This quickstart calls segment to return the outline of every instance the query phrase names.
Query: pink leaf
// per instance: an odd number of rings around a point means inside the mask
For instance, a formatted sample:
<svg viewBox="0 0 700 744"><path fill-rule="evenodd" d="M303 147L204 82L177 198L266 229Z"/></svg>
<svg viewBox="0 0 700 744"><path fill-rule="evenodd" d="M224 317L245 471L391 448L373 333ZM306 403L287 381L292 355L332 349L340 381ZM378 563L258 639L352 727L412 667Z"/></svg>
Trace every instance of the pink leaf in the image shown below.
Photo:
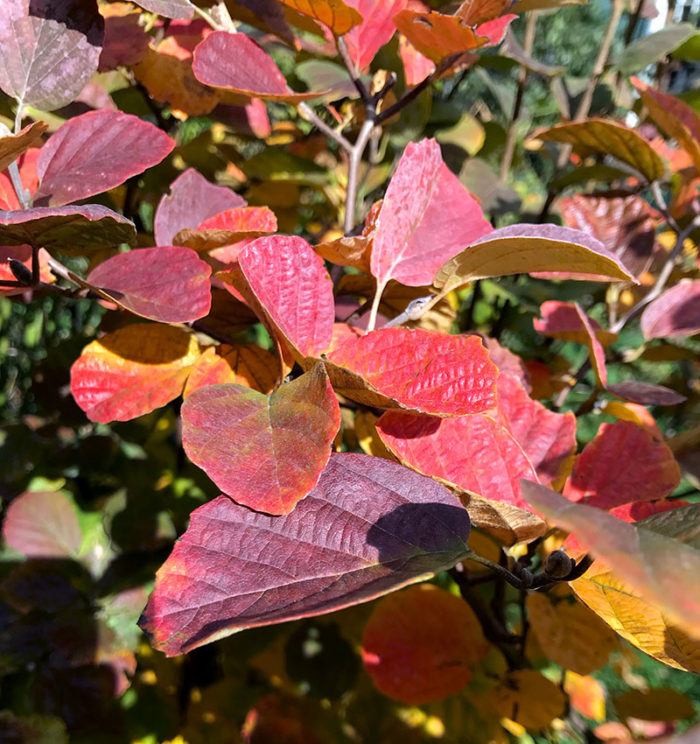
<svg viewBox="0 0 700 744"><path fill-rule="evenodd" d="M132 115L110 110L100 110L86 113L68 120L53 134L42 148L37 163L37 173L41 183L33 199L37 205L59 206L107 191L160 162L171 152L176 143L152 124Z"/></svg>
<svg viewBox="0 0 700 744"><path fill-rule="evenodd" d="M88 282L100 288L121 306L140 316L166 323L190 322L207 315L211 307L210 266L198 257L195 251L188 248L175 246L160 246L121 253L103 262L88 275Z"/></svg>
<svg viewBox="0 0 700 744"><path fill-rule="evenodd" d="M390 41L397 29L392 19L397 13L409 6L411 0L346 0L346 4L356 9L364 20L343 36L352 60L360 71L365 70L381 47Z"/></svg>
<svg viewBox="0 0 700 744"><path fill-rule="evenodd" d="M389 461L364 455L346 453L333 454L315 489L288 516L272 517L253 512L222 496L194 511L189 527L157 574L156 586L139 624L150 634L154 645L172 657L239 630L322 614L367 601L425 578L429 574L447 569L466 555L470 524L466 510L443 486Z"/></svg>
<svg viewBox="0 0 700 744"><path fill-rule="evenodd" d="M655 338L689 336L700 332L700 280L693 281L683 281L663 293L644 310L641 319L641 328L645 338Z"/></svg>

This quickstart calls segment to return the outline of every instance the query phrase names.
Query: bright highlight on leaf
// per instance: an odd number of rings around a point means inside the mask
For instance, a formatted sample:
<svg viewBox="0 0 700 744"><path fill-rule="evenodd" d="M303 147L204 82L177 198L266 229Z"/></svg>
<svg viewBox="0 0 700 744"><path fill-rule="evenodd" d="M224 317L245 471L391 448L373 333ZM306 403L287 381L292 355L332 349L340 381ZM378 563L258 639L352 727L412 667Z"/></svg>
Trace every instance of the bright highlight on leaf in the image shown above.
<svg viewBox="0 0 700 744"><path fill-rule="evenodd" d="M186 397L196 389L210 385L234 383L245 386L266 394L272 392L278 376L278 362L271 353L254 344L243 344L232 346L224 344L207 348L196 361L188 378L183 396Z"/></svg>
<svg viewBox="0 0 700 744"><path fill-rule="evenodd" d="M182 406L183 446L189 458L206 472L222 491L241 504L269 514L286 514L314 488L330 454L330 446L340 426L340 413L337 401L323 366L320 362L313 370L284 385L268 396L238 384L221 384L200 388L189 395Z"/></svg>
<svg viewBox="0 0 700 744"><path fill-rule="evenodd" d="M362 16L352 7L341 0L281 0L285 5L313 18L327 26L335 35L343 35L362 22Z"/></svg>
<svg viewBox="0 0 700 744"><path fill-rule="evenodd" d="M444 487L397 464L369 456L346 453L333 454L315 489L287 516L272 517L243 508L223 495L194 511L188 529L156 576L156 586L140 623L155 645L171 657L242 629L325 613L367 601L425 578L456 563L466 555L470 521L466 511Z"/></svg>

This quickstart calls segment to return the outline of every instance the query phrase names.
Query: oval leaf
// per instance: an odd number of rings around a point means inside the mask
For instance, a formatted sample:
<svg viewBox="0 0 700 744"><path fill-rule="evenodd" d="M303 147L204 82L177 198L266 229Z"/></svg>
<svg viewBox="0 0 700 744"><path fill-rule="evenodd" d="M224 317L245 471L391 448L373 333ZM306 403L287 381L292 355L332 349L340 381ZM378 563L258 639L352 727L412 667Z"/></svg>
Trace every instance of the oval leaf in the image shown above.
<svg viewBox="0 0 700 744"><path fill-rule="evenodd" d="M589 344L590 337L581 318L580 309L576 303L557 301L553 300L544 302L540 307L540 318L533 319L534 330L542 335L582 344ZM588 318L588 325L593 329L595 338L604 346L609 346L617 340L618 335L604 330L596 320Z"/></svg>
<svg viewBox="0 0 700 744"><path fill-rule="evenodd" d="M340 0L280 0L283 4L326 25L337 36L343 35L362 22L362 16L352 7Z"/></svg>
<svg viewBox="0 0 700 744"><path fill-rule="evenodd" d="M364 71L381 47L390 41L396 30L393 18L398 12L406 8L409 0L346 0L347 4L356 9L362 18L362 22L349 31L344 37L350 57L360 72Z"/></svg>
<svg viewBox="0 0 700 744"><path fill-rule="evenodd" d="M199 347L194 336L178 328L154 324L135 324L106 335L86 346L71 368L71 391L76 402L91 420L100 423L130 420L164 405L180 395L192 365L199 355Z"/></svg>
<svg viewBox="0 0 700 744"><path fill-rule="evenodd" d="M233 384L213 385L196 390L187 397L181 409L183 425L183 446L189 458L206 472L222 491L239 503L256 510L276 515L287 514L314 488L330 454L330 447L340 427L340 409L323 366L320 362L314 369L267 396L249 388Z"/></svg>
<svg viewBox="0 0 700 744"><path fill-rule="evenodd" d="M199 252L203 252L230 245L245 240L254 239L277 230L277 220L273 211L266 207L240 207L226 210L203 221L195 230L188 228L179 231L174 238L174 244L187 246Z"/></svg>
<svg viewBox="0 0 700 744"><path fill-rule="evenodd" d="M41 150L37 163L37 173L41 184L34 196L34 204L48 206L59 206L107 191L158 163L173 150L175 143L170 137L153 125L135 116L106 109L86 113L68 120L49 139Z"/></svg>
<svg viewBox="0 0 700 744"><path fill-rule="evenodd" d="M193 69L196 78L204 84L233 91L247 96L292 103L308 100L322 95L327 91L319 92L297 93L290 90L283 75L273 60L253 39L242 33L230 33L226 31L215 31L206 37L194 50Z"/></svg>
<svg viewBox="0 0 700 744"><path fill-rule="evenodd" d="M389 461L361 454L333 454L315 489L288 516L272 517L251 511L222 496L194 511L188 529L156 576L156 586L139 625L149 633L155 646L172 657L239 630L325 613L364 602L423 579L458 562L468 553L469 519L463 507L443 486Z"/></svg>
<svg viewBox="0 0 700 744"><path fill-rule="evenodd" d="M641 328L645 338L675 337L693 335L700 332L700 280L694 281L684 281L665 291L644 310L641 319Z"/></svg>
<svg viewBox="0 0 700 744"><path fill-rule="evenodd" d="M190 0L139 0L138 4L145 9L171 19L178 19L187 20L193 17L194 7Z"/></svg>
<svg viewBox="0 0 700 744"><path fill-rule="evenodd" d="M607 390L615 395L632 402L644 405L676 405L685 401L686 397L669 388L659 385L638 381L628 380L616 384L608 385Z"/></svg>
<svg viewBox="0 0 700 744"><path fill-rule="evenodd" d="M329 354L329 361L362 377L379 392L396 400L402 407L436 415L457 416L487 410L495 404L495 384L498 371L489 358L488 353L477 336L454 336L418 329L399 328L379 329L359 338L351 338Z"/></svg>
<svg viewBox="0 0 700 744"><path fill-rule="evenodd" d="M275 326L303 357L317 357L329 348L332 338L334 318L333 285L321 259L304 239L296 236L277 235L257 239L246 246L238 256L238 263L251 289Z"/></svg>
<svg viewBox="0 0 700 744"><path fill-rule="evenodd" d="M166 323L187 322L201 318L208 314L211 306L210 267L192 249L176 246L160 246L121 253L103 262L88 275L88 282L100 289L119 305L140 316Z"/></svg>

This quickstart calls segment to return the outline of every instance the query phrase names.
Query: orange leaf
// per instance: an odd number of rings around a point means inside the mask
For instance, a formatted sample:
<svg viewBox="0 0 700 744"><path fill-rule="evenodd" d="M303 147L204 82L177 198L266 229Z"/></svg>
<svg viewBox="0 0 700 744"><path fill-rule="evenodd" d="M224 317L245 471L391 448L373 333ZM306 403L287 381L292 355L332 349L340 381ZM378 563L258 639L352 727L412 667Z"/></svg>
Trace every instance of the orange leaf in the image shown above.
<svg viewBox="0 0 700 744"><path fill-rule="evenodd" d="M362 16L353 8L348 6L341 0L280 0L283 4L313 18L327 26L336 36L341 36L362 22Z"/></svg>
<svg viewBox="0 0 700 744"><path fill-rule="evenodd" d="M225 345L207 348L195 363L190 374L183 394L185 398L195 390L208 385L230 383L242 385L264 393L271 392L277 380L279 363L276 358L267 351L254 344L242 344L233 346Z"/></svg>
<svg viewBox="0 0 700 744"><path fill-rule="evenodd" d="M564 713L566 702L564 695L559 688L536 670L525 669L510 672L491 693L492 706L503 716L522 725L527 729L538 730L547 726L551 721Z"/></svg>
<svg viewBox="0 0 700 744"><path fill-rule="evenodd" d="M573 708L583 715L598 722L605 721L605 691L601 683L591 676L583 676L569 670L565 675L564 689L569 698L570 703Z"/></svg>

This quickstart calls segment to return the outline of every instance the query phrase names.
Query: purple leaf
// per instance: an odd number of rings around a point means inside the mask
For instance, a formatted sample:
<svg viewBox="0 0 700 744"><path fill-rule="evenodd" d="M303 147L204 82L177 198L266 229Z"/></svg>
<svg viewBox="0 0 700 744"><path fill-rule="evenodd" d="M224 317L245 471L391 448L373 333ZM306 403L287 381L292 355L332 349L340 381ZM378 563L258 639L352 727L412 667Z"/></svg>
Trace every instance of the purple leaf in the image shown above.
<svg viewBox="0 0 700 744"><path fill-rule="evenodd" d="M444 486L392 462L365 455L343 453L333 454L315 489L286 516L272 517L250 511L222 495L194 511L188 529L156 576L156 585L139 625L152 635L154 645L172 657L242 629L325 613L364 602L421 580L456 563L466 555L470 524L466 510Z"/></svg>
<svg viewBox="0 0 700 744"><path fill-rule="evenodd" d="M174 141L155 126L132 115L110 110L91 111L70 119L51 136L41 150L36 167L40 184L34 196L34 204L48 206L59 206L104 192L121 184L129 178L158 163L171 152L175 145Z"/></svg>
<svg viewBox="0 0 700 744"><path fill-rule="evenodd" d="M103 40L104 22L95 1L75 0L2 0L2 11L0 15L0 88L10 96L30 105L46 110L54 110L69 103L75 99L97 68Z"/></svg>
<svg viewBox="0 0 700 744"><path fill-rule="evenodd" d="M48 248L57 248L67 253L76 253L75 249L109 247L123 243L134 243L136 238L136 229L131 221L106 207L89 203L88 205L53 207L37 207L25 210L9 211L0 210L0 245L10 245L31 244Z"/></svg>
<svg viewBox="0 0 700 744"><path fill-rule="evenodd" d="M228 209L246 206L247 202L240 196L227 187L217 186L208 181L194 169L188 168L171 185L169 194L163 196L156 210L154 224L155 238L157 245L171 245L176 233L185 228L196 229L203 221Z"/></svg>
<svg viewBox="0 0 700 744"><path fill-rule="evenodd" d="M694 281L683 281L663 293L644 310L641 319L641 328L645 338L675 337L693 335L700 332L700 280Z"/></svg>
<svg viewBox="0 0 700 744"><path fill-rule="evenodd" d="M140 316L166 323L187 322L201 318L208 314L211 305L210 266L198 257L196 252L186 247L160 246L121 253L106 260L89 274L87 282L101 289L121 306Z"/></svg>
<svg viewBox="0 0 700 744"><path fill-rule="evenodd" d="M663 386L645 382L629 380L613 384L607 385L607 390L617 396L632 402L644 405L675 405L684 402L687 398L674 390Z"/></svg>

